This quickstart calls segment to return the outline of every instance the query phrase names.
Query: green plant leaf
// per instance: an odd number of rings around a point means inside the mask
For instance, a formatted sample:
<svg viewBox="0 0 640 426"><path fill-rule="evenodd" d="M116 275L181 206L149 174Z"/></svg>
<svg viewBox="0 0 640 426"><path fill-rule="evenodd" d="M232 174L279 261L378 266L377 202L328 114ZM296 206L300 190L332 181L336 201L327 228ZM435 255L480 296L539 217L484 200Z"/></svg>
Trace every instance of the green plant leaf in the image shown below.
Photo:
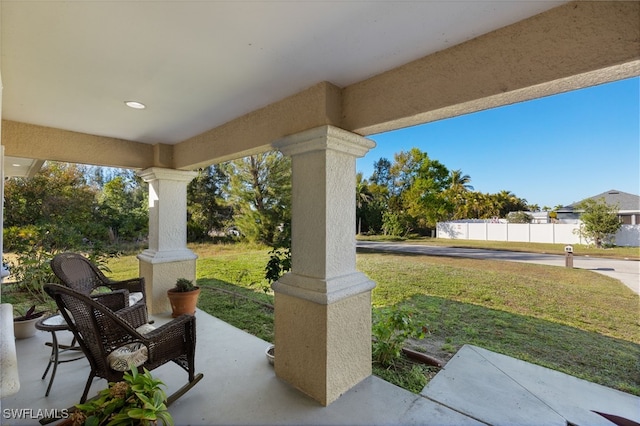
<svg viewBox="0 0 640 426"><path fill-rule="evenodd" d="M138 408L133 408L129 410L128 409L127 414L130 418L144 420L157 420L156 412L154 410Z"/></svg>
<svg viewBox="0 0 640 426"><path fill-rule="evenodd" d="M172 417L168 411L165 411L157 413L158 420L162 422L164 426L174 426L174 423Z"/></svg>
<svg viewBox="0 0 640 426"><path fill-rule="evenodd" d="M94 416L88 416L84 423L84 426L99 426L100 420L98 417Z"/></svg>

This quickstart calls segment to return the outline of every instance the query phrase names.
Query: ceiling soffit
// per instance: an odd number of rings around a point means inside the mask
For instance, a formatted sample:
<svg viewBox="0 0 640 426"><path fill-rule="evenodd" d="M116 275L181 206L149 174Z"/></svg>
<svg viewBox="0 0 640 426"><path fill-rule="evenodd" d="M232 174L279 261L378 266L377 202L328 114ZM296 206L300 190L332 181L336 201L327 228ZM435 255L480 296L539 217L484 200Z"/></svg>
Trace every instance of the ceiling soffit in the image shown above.
<svg viewBox="0 0 640 426"><path fill-rule="evenodd" d="M640 30L635 19L640 12L638 2L581 2L566 5L414 61L397 68L344 87L328 82L318 83L287 97L188 138L173 146L162 143L150 144L138 141L87 134L9 122L9 127L26 126L40 135L40 143L34 143L32 138L9 138L14 132L4 132L8 122L3 123L3 140L7 155L90 163L133 168L156 166L189 169L268 149L275 139L310 128L330 124L364 135L386 131L619 79L640 74L639 53Z"/></svg>

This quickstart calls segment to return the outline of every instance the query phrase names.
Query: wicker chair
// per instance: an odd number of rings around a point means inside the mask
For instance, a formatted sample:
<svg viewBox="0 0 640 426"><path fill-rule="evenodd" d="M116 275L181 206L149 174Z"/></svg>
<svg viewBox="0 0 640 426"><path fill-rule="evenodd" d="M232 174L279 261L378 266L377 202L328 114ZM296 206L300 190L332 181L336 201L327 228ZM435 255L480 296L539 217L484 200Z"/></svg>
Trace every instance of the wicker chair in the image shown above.
<svg viewBox="0 0 640 426"><path fill-rule="evenodd" d="M193 387L204 375L194 373L195 365L196 325L194 316L185 314L157 328L146 325L142 327L152 329L143 331L138 330L111 309L116 308L125 303L125 290L119 290L103 294L95 299L67 287L56 284L45 284L44 289L54 299L90 364L91 370L79 403L84 403L94 378L99 377L111 382L119 381L132 364L126 363L125 368L115 369L122 360L114 364L114 353L133 353L132 347L137 347L145 353L143 358L137 357L136 365L141 372L143 368L151 370L171 361L183 368L188 374L188 383L168 397L166 404L169 405Z"/></svg>
<svg viewBox="0 0 640 426"><path fill-rule="evenodd" d="M143 277L136 278L120 281L113 281L106 277L95 264L81 254L70 252L65 252L54 256L50 263L52 270L64 285L86 295L93 295L102 288L107 288L112 291L126 289L130 307L125 311L127 315L126 320L136 328L148 322L148 316L146 304L145 282Z"/></svg>

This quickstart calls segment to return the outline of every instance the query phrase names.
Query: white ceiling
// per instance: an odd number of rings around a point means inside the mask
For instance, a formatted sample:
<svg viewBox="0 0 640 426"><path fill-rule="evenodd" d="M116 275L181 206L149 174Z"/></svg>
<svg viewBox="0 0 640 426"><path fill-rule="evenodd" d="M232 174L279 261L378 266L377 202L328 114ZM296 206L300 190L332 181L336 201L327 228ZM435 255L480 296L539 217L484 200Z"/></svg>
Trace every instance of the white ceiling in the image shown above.
<svg viewBox="0 0 640 426"><path fill-rule="evenodd" d="M4 119L148 143L174 144L218 126L230 120L298 92L324 80L342 87L560 5L566 1L166 1L1 1L1 41L2 115ZM146 110L133 110L123 105L126 100L136 100L147 104Z"/></svg>

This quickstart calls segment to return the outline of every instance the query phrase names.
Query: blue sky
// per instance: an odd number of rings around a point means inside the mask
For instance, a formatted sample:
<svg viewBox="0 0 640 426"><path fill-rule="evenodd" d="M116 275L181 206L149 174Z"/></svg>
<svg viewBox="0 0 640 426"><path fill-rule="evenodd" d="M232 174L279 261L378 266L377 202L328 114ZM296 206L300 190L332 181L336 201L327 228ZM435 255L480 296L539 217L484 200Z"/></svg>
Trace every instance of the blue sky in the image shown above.
<svg viewBox="0 0 640 426"><path fill-rule="evenodd" d="M612 189L640 195L640 77L607 84L413 127L370 136L378 145L365 156L357 160L357 170L367 178L371 176L374 162L383 157L392 161L395 153L417 147L452 170L460 169L472 178L470 183L478 192L493 193L508 190L532 204L552 207L569 204Z"/></svg>

